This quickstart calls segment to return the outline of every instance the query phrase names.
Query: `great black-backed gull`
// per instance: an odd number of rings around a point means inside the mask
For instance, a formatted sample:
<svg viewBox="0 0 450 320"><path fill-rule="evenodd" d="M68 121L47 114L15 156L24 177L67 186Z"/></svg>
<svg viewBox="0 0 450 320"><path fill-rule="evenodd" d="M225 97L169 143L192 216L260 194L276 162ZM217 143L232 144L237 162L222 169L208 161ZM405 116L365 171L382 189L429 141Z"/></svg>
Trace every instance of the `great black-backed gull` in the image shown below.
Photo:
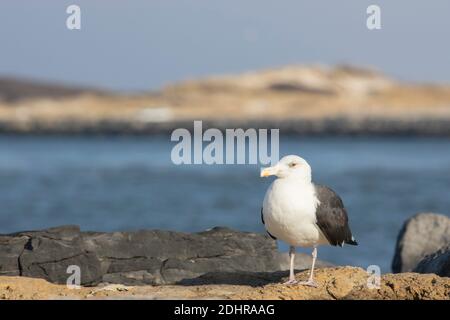
<svg viewBox="0 0 450 320"><path fill-rule="evenodd" d="M289 279L285 284L295 284L294 265L295 247L312 247L312 265L309 280L299 283L310 286L317 286L314 280L314 267L317 256L317 246L327 244L341 247L345 244L357 245L349 227L347 212L340 197L329 187L312 184L311 167L303 158L293 155L283 157L276 165L261 170L261 178L274 175L278 178L271 184L266 193L261 211L261 218L267 232L272 238L281 240L290 245L289 253L290 259L290 272Z"/></svg>

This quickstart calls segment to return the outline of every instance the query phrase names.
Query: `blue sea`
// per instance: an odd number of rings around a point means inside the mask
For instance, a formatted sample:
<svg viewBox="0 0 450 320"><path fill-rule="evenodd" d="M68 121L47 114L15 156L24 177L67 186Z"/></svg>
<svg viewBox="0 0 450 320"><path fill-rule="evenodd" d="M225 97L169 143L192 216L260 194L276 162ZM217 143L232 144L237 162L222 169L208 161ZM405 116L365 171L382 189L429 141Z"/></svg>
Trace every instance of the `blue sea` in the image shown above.
<svg viewBox="0 0 450 320"><path fill-rule="evenodd" d="M264 194L272 179L260 179L258 165L188 165L177 166L171 163L170 155L173 145L168 136L136 137L132 136L0 136L0 233L9 233L21 230L38 229L67 224L79 224L83 230L106 231L148 229L167 229L191 232L204 230L216 226L223 226L246 231L265 232L260 220L260 209ZM361 266L378 265L383 273L389 272L397 235L404 221L418 212L450 213L450 139L407 137L403 138L343 137L310 137L288 136L280 139L280 155L299 154L312 165L314 182L330 186L341 195L348 210L352 230L359 243L358 247L319 247L319 258L337 264ZM287 245L280 243L280 250L286 251Z"/></svg>

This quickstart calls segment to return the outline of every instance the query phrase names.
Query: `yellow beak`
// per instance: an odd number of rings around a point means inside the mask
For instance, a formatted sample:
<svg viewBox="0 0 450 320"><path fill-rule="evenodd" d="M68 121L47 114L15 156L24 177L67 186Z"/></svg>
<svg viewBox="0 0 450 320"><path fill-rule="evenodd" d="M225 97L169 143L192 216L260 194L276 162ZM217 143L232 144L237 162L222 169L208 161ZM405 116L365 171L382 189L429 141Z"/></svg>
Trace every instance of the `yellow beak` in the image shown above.
<svg viewBox="0 0 450 320"><path fill-rule="evenodd" d="M275 167L266 167L268 168L263 168L260 173L260 177L267 177L273 175L275 175L277 171Z"/></svg>

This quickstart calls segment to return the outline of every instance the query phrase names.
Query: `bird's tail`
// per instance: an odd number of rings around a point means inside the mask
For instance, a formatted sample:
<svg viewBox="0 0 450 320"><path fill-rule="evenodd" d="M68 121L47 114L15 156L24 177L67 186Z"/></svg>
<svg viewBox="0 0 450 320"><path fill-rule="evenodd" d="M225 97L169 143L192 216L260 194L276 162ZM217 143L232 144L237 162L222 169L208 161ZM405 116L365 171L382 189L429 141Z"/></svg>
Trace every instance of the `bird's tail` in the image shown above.
<svg viewBox="0 0 450 320"><path fill-rule="evenodd" d="M357 241L355 240L353 236L352 236L350 240L346 240L345 242L346 244L355 245L355 246L358 245Z"/></svg>

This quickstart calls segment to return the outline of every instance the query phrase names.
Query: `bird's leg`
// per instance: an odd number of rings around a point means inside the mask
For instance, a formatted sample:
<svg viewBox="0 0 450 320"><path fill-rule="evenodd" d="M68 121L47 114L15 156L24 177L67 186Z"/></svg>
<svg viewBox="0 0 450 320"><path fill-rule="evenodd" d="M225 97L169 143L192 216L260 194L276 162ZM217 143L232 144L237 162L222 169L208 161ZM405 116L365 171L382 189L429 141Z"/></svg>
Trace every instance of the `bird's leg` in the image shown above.
<svg viewBox="0 0 450 320"><path fill-rule="evenodd" d="M314 269L317 256L317 249L315 246L312 253L312 259L313 257L312 263L310 275L309 281L312 282L313 282L314 273Z"/></svg>
<svg viewBox="0 0 450 320"><path fill-rule="evenodd" d="M290 246L289 252L290 262L290 269L289 280L283 284L296 284L297 282L295 278L294 269L295 252L295 248L294 246Z"/></svg>
<svg viewBox="0 0 450 320"><path fill-rule="evenodd" d="M317 249L315 246L312 253L312 264L310 274L308 281L304 281L299 283L302 285L314 287L317 287L317 285L315 281L314 280L314 269L317 256Z"/></svg>

